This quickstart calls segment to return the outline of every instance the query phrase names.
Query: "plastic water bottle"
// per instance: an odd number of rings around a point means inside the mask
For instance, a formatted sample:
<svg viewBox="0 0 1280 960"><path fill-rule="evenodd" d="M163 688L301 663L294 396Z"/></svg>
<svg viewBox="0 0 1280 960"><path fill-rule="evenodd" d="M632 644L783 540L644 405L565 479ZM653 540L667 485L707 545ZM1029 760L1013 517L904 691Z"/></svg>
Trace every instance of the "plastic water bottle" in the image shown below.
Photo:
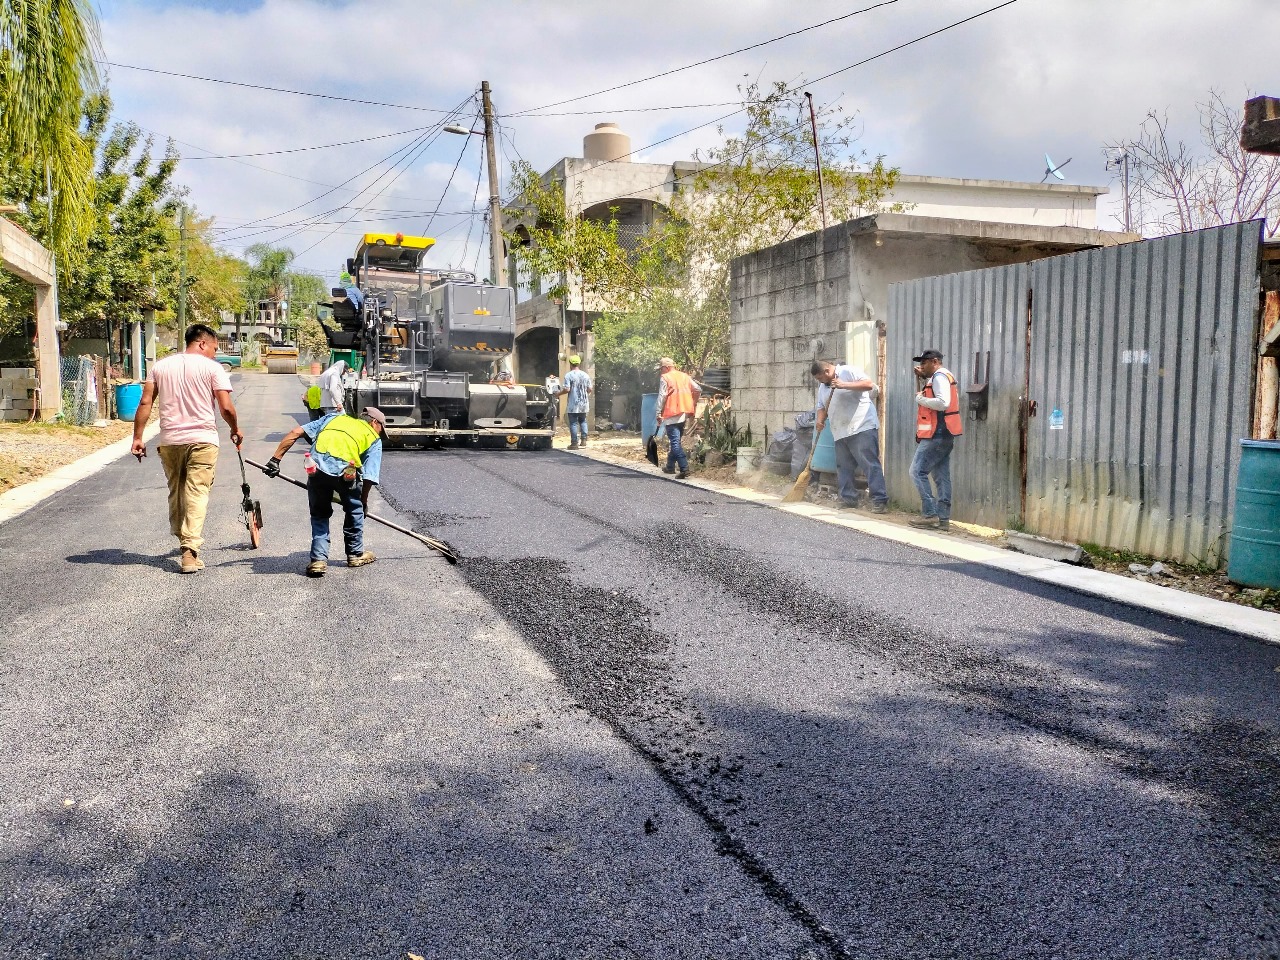
<svg viewBox="0 0 1280 960"><path fill-rule="evenodd" d="M303 459L305 472L308 476L314 473L317 469L310 452L306 452Z"/></svg>

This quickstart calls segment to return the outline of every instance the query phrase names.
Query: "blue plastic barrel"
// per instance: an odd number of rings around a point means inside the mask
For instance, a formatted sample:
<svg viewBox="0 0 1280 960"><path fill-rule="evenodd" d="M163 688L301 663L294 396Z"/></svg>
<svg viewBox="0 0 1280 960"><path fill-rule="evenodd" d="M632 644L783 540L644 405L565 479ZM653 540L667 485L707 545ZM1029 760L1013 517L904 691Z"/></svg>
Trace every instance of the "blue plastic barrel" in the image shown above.
<svg viewBox="0 0 1280 960"><path fill-rule="evenodd" d="M642 443L647 446L649 439L654 433L657 414L658 393L650 393L641 395L641 421Z"/></svg>
<svg viewBox="0 0 1280 960"><path fill-rule="evenodd" d="M1234 582L1248 586L1280 589L1280 441L1250 440L1244 438L1236 488L1235 514L1230 542L1228 577Z"/></svg>
<svg viewBox="0 0 1280 960"><path fill-rule="evenodd" d="M118 419L126 421L133 420L141 400L143 387L142 383L123 383L115 386L115 398Z"/></svg>
<svg viewBox="0 0 1280 960"><path fill-rule="evenodd" d="M834 442L829 421L824 427L818 439L811 466L811 470L817 472L835 473L837 468Z"/></svg>

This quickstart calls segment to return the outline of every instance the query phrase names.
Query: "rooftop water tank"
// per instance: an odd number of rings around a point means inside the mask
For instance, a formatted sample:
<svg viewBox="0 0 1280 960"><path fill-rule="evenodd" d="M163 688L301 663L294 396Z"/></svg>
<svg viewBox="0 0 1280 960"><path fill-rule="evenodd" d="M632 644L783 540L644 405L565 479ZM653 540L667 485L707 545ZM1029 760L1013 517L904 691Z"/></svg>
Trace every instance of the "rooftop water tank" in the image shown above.
<svg viewBox="0 0 1280 960"><path fill-rule="evenodd" d="M613 121L596 124L593 132L585 136L583 142L584 158L589 160L629 162L629 156L632 150L631 139Z"/></svg>

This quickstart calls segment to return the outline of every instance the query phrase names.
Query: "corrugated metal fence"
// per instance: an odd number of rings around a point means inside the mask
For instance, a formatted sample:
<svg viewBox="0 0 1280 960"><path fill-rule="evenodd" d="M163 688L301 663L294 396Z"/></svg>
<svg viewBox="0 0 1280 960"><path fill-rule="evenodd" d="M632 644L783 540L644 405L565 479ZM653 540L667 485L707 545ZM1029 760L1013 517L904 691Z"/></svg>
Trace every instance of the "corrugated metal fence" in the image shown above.
<svg viewBox="0 0 1280 960"><path fill-rule="evenodd" d="M1017 265L893 284L888 320L886 472L894 500L919 503L907 471L914 451L914 379L907 358L930 346L943 352L962 389L987 382L988 416L979 422L965 409L965 433L952 454L953 517L994 527L1023 526L1031 532L1192 562L1218 563L1225 556L1241 437L1249 437L1260 290L1260 222L1252 222Z"/></svg>

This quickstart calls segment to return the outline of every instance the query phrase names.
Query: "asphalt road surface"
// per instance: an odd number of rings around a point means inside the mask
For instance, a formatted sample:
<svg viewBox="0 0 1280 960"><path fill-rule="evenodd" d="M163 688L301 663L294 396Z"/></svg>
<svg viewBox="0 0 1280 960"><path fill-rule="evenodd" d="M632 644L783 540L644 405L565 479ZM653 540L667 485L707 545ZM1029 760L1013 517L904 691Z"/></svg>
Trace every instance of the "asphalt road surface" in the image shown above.
<svg viewBox="0 0 1280 960"><path fill-rule="evenodd" d="M374 566L305 579L308 530L303 492L258 474L249 478L265 512L264 548L253 552L237 516L239 467L224 445L200 575L178 576L158 461L125 459L0 527L0 957L432 958L1271 957L1280 952L1280 650L562 453L394 452L385 458L382 512L451 541L466 559L453 568L410 539L371 525ZM301 406L295 377L237 376L248 455L264 459ZM285 470L302 473L297 449Z"/></svg>

